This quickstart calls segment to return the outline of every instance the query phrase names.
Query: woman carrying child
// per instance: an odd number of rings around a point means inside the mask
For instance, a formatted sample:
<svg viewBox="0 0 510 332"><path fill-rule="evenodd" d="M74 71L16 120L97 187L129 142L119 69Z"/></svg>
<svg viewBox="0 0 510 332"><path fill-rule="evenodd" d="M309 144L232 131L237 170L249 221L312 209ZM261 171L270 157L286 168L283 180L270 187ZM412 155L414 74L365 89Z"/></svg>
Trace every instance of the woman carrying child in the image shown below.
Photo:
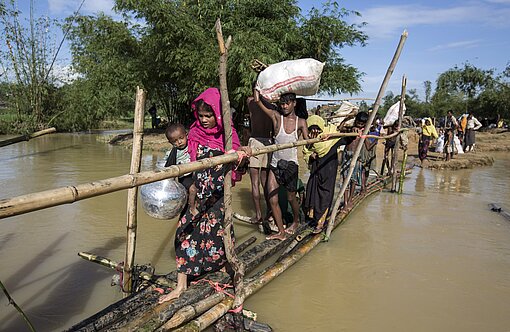
<svg viewBox="0 0 510 332"><path fill-rule="evenodd" d="M189 208L184 216L180 220L176 231L175 242L176 261L178 274L178 280L177 287L170 293L160 297L159 302L161 303L178 298L187 288L188 276L195 277L221 269L227 262L223 238L223 227L224 209L223 192L224 174L226 169L223 164L214 167L198 171L193 174L194 182L190 189ZM191 126L188 136L188 149L191 162L202 159L221 155L225 153L225 136L221 113L220 91L215 88L209 88L197 97L192 104L195 121ZM249 154L251 149L245 147L240 147L239 139L236 131L232 127L232 146L235 150L239 149ZM238 181L242 176L233 170L232 175L232 181Z"/></svg>
<svg viewBox="0 0 510 332"><path fill-rule="evenodd" d="M310 176L307 184L305 200L305 207L309 221L309 225L314 228L314 233L319 233L323 230L326 220L329 216L330 208L332 203L336 180L338 164L338 149L340 145L344 145L349 143L355 138L347 137L346 138L325 140L303 148L303 153L306 163L310 165ZM317 115L312 115L306 120L308 128L309 138L315 138L319 136L326 138L331 134L338 132L336 125L332 125L326 126L324 119Z"/></svg>

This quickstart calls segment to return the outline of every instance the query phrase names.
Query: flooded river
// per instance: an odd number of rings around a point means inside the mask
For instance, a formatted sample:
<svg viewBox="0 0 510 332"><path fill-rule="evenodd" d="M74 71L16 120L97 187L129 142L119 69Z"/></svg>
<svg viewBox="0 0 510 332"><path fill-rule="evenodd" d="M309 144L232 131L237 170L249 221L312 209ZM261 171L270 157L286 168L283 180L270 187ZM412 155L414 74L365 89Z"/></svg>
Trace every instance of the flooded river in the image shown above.
<svg viewBox="0 0 510 332"><path fill-rule="evenodd" d="M364 201L333 234L329 243L320 245L282 275L246 301L245 307L258 313L260 320L269 324L278 331L508 331L510 324L510 222L488 209L487 203L498 202L510 210L510 156L499 154L493 167L456 171L434 171L415 169L405 183L404 194L378 193ZM125 247L127 191L123 191L57 207L0 220L0 278L14 299L26 312L38 331L58 331L70 326L123 297L118 289L109 285L113 270L79 259L78 251L87 251L119 261L123 260ZM0 199L70 185L118 176L129 172L131 151L96 141L97 135L81 134L55 134L0 148ZM173 238L176 222L151 219L140 208L136 260L138 264L151 263L160 274L174 269ZM0 297L0 331L26 331L26 325L1 292ZM249 216L252 210L247 177L234 190L234 210ZM236 234L241 240L258 233L250 225L236 224ZM162 153L144 152L143 169L151 169Z"/></svg>

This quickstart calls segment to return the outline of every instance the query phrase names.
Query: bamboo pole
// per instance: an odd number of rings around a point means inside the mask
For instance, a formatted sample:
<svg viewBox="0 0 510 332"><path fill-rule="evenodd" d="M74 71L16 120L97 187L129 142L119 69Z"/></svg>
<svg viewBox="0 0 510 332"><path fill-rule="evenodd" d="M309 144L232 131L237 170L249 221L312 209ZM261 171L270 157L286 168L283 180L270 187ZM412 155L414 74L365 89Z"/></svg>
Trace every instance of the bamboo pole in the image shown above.
<svg viewBox="0 0 510 332"><path fill-rule="evenodd" d="M29 135L24 135L15 137L5 140L0 141L0 147L6 146L12 144L24 141L29 141L30 139L45 135L48 134L57 132L56 128L52 127L39 131L35 132Z"/></svg>
<svg viewBox="0 0 510 332"><path fill-rule="evenodd" d="M408 157L407 149L405 149L404 152L402 163L399 185L398 194L402 194L403 192L404 178L405 180L406 171L407 155Z"/></svg>
<svg viewBox="0 0 510 332"><path fill-rule="evenodd" d="M380 88L372 111L363 132L363 135L367 135L370 129L370 127L376 115L387 85L397 63L408 35L407 31L404 31L401 36L400 40L392 60L387 71L384 79ZM333 227L333 222L340 206L341 201L349 183L355 167L355 163L356 163L364 143L365 138L362 136L359 141L351 161L348 174L336 199L334 207L331 214L330 221L326 230L325 241L328 241Z"/></svg>
<svg viewBox="0 0 510 332"><path fill-rule="evenodd" d="M88 261L93 262L106 267L117 271L121 271L123 270L122 266L123 264L110 259L105 257L86 252L80 252L79 251L78 256Z"/></svg>
<svg viewBox="0 0 510 332"><path fill-rule="evenodd" d="M172 318L162 325L160 329L162 331L168 331L179 326L180 325L205 312L211 308L215 306L224 300L226 296L224 293L214 293L214 294L196 303L186 306L182 308L174 314ZM233 301L230 297L228 302L232 303Z"/></svg>
<svg viewBox="0 0 510 332"><path fill-rule="evenodd" d="M123 268L122 289L125 297L132 292L132 274L135 257L136 247L137 217L137 205L138 187L128 188L127 209L127 238L125 256ZM143 134L144 118L146 94L144 90L137 87L134 121L132 155L130 170L130 174L135 174L140 172L143 141Z"/></svg>
<svg viewBox="0 0 510 332"><path fill-rule="evenodd" d="M232 237L232 229L233 225L232 214L232 195L231 190L232 164L227 164L224 180L224 217L223 224L224 228L223 237L227 259L234 271L234 278L233 282L236 294L233 305L234 309L237 313L234 315L236 330L243 330L242 314L239 314L236 309L240 308L242 310L244 299L244 277L246 268L242 261L238 258L234 250L234 240ZM220 51L219 75L222 106L223 124L225 132L225 151L230 151L232 148L232 142L231 113L227 82L227 66L228 52L232 39L230 35L225 43L222 31L221 20L218 18L215 25L216 33Z"/></svg>
<svg viewBox="0 0 510 332"><path fill-rule="evenodd" d="M305 98L307 97L303 98L308 101L315 101L334 102L338 102L354 100L355 101L372 100L376 100L373 98L359 98L361 97L353 98L335 99L329 99L311 98Z"/></svg>
<svg viewBox="0 0 510 332"><path fill-rule="evenodd" d="M0 288L2 289L8 300L9 304L13 305L14 307L20 314L23 318L27 324L30 330L30 331L35 332L35 329L33 325L27 316L10 295L5 287L1 281L0 282Z"/></svg>
<svg viewBox="0 0 510 332"><path fill-rule="evenodd" d="M396 168L398 156L398 152L400 147L400 133L396 139L396 140L392 155L392 163L391 168L392 184L391 191L395 193L396 189L397 181ZM403 115L405 103L405 99L407 79L406 75L403 75L402 80L401 92L399 108L398 123L398 127L400 130L402 123Z"/></svg>
<svg viewBox="0 0 510 332"><path fill-rule="evenodd" d="M165 179L177 177L184 174L212 167L223 164L235 162L238 157L237 153L229 153L215 157L208 158L185 164L173 165L162 170L152 171L146 171L135 174L129 174L82 184L57 188L10 198L0 199L0 219L1 219L43 209L68 203L73 203L77 201L126 189ZM320 137L312 139L303 140L290 143L278 144L252 149L252 156L264 154L284 149L311 144L323 141ZM329 139L342 137L357 136L355 133L339 133L330 135ZM368 135L367 138L386 139L393 137L396 133L385 136L380 136Z"/></svg>
<svg viewBox="0 0 510 332"><path fill-rule="evenodd" d="M79 252L78 256L88 261L101 265L119 272L123 270L123 263L120 263L105 257L85 252ZM151 282L152 283L163 286L174 288L176 285L176 283L160 275L155 275L145 271L142 271L137 274L140 278Z"/></svg>

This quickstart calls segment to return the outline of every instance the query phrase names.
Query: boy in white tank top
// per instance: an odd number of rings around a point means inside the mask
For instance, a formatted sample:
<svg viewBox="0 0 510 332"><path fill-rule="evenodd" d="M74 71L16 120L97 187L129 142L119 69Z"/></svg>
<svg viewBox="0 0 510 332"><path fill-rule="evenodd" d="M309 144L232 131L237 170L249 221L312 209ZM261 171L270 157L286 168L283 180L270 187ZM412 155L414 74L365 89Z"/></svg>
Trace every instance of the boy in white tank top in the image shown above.
<svg viewBox="0 0 510 332"><path fill-rule="evenodd" d="M296 196L298 177L298 171L297 148L290 148L283 150L273 152L267 181L267 189L271 210L279 231L278 233L267 237L267 239L275 239L282 240L286 238L287 234L293 234L296 230L299 224L299 204ZM308 131L305 119L300 118L295 114L296 99L296 95L292 93L283 94L280 98L279 102L280 106L280 112L268 109L260 100L259 92L255 89L254 94L255 100L259 106L272 119L275 136L275 144L296 142L301 134L304 139L308 139ZM282 219L282 213L278 203L278 194L279 186L284 186L287 190L288 196L288 200L292 207L293 213L293 224L285 230Z"/></svg>

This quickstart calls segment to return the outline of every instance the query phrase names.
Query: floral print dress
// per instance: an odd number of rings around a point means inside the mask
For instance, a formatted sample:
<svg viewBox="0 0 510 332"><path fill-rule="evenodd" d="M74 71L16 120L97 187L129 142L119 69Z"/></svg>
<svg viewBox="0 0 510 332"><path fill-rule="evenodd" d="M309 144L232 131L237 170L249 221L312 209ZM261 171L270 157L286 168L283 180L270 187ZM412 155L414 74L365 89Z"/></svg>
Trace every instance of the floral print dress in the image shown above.
<svg viewBox="0 0 510 332"><path fill-rule="evenodd" d="M177 271L192 276L198 276L210 272L219 270L227 261L224 246L223 237L224 202L223 197L224 165L219 165L212 168L205 169L194 173L194 182L197 189L198 213L194 218L188 209L180 220L176 231L175 246ZM199 145L197 151L197 160L224 154L221 150L213 149L206 146Z"/></svg>

